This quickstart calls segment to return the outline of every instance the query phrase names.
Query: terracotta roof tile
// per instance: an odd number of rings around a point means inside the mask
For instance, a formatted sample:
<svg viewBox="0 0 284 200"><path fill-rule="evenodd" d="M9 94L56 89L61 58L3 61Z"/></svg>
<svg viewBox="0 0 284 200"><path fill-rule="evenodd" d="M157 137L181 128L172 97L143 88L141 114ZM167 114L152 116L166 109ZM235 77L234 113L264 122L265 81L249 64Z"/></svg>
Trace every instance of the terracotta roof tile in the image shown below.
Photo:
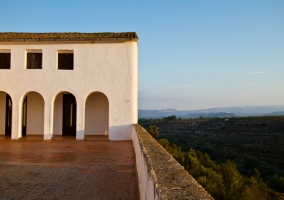
<svg viewBox="0 0 284 200"><path fill-rule="evenodd" d="M73 32L69 32L41 33L34 33L14 32L0 32L0 42L19 41L33 41L31 40L40 41L49 41L47 40L56 41L60 41L64 40L71 41L76 41L95 40L137 40L138 38L136 32L114 32L92 33L87 33Z"/></svg>

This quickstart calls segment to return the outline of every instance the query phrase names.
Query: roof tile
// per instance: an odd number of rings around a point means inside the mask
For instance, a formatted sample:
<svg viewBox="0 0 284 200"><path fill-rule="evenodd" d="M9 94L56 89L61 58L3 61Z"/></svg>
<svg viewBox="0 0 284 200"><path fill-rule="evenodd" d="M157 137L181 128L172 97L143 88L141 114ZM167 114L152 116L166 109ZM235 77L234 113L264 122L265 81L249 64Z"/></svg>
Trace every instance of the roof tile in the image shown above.
<svg viewBox="0 0 284 200"><path fill-rule="evenodd" d="M65 32L43 33L36 33L14 32L0 32L0 42L6 42L18 40L36 40L41 41L55 40L53 41L60 40L80 41L85 40L101 40L116 39L120 39L129 40L138 39L136 32L113 32L91 33L69 32Z"/></svg>

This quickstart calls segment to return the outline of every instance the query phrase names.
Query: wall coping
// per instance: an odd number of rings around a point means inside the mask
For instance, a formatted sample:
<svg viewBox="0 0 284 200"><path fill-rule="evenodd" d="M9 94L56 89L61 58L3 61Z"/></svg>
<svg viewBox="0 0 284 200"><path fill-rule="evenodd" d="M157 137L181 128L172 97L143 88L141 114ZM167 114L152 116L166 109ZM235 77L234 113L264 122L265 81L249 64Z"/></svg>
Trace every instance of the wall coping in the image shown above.
<svg viewBox="0 0 284 200"><path fill-rule="evenodd" d="M148 172L152 177L154 184L155 199L167 199L171 200L176 199L207 200L213 200L213 198L184 168L184 167L177 162L172 156L172 155L165 150L144 128L137 124L133 124L136 131L142 153L147 166Z"/></svg>

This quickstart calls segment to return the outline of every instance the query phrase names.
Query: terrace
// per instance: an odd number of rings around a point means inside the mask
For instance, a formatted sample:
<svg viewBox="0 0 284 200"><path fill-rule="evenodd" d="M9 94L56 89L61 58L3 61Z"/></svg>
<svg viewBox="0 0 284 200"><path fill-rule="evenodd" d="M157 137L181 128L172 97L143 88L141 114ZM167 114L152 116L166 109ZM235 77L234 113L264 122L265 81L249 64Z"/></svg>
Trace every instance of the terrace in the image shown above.
<svg viewBox="0 0 284 200"><path fill-rule="evenodd" d="M19 140L12 140L4 137L0 139L0 171L1 175L0 196L7 199L81 199L197 199L213 199L184 169L180 164L157 143L143 128L138 125L133 125L132 132L132 141L110 141L105 137L94 137L90 136L78 142L75 137L55 137L51 140L43 140L42 137L33 136L22 138Z"/></svg>

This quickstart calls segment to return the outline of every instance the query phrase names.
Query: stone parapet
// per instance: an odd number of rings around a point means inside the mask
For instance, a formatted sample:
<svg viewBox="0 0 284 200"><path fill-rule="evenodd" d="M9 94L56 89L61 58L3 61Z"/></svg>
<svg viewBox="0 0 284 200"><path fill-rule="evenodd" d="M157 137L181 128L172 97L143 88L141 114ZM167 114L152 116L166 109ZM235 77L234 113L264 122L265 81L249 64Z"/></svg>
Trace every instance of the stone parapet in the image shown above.
<svg viewBox="0 0 284 200"><path fill-rule="evenodd" d="M147 131L138 124L134 124L132 131L132 139L135 152L140 195L141 200L170 200L181 199L202 200L213 199L197 181L175 160Z"/></svg>

